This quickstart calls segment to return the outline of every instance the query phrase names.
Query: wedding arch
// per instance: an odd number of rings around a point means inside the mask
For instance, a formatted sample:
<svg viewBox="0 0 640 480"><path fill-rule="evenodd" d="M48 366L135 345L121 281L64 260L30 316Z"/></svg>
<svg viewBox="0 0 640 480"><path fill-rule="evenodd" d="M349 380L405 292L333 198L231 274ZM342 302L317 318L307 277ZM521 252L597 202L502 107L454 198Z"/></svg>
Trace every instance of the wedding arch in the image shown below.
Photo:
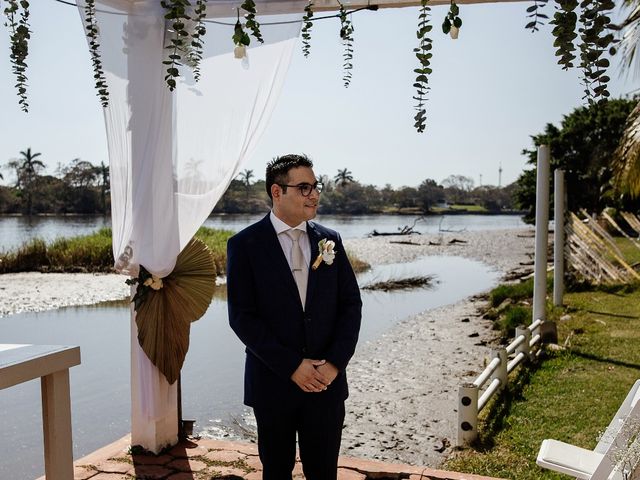
<svg viewBox="0 0 640 480"><path fill-rule="evenodd" d="M430 5L449 4L448 14L436 26L454 38L463 26L460 9L453 0L385 0L380 2L325 0L118 0L50 0L77 6L86 32L98 98L103 107L111 173L113 248L116 270L140 280L134 287L138 300L132 307L131 336L132 340L132 443L155 452L177 441L178 423L176 376L187 350L189 325L200 312L169 314L162 310L144 311L154 326L141 328L141 307L164 288L165 293L177 285L169 280L181 255L193 264L191 239L254 150L277 101L299 35L304 53L309 55L314 22L336 15L341 23L340 35L344 44L343 78L346 87L350 81L354 39L350 17L360 11L382 8L419 7L415 27L415 129L424 133L432 53ZM585 82L585 97L589 102L607 97L607 50L614 37L605 30L613 0L559 0L553 19L559 63L570 69L579 56ZM25 0L3 0L11 42L11 60L21 109L28 111L28 78L29 2ZM529 0L527 28L534 30L548 17L542 11L548 0ZM208 289L200 275L196 295ZM489 3L484 0L460 0L458 3Z"/></svg>

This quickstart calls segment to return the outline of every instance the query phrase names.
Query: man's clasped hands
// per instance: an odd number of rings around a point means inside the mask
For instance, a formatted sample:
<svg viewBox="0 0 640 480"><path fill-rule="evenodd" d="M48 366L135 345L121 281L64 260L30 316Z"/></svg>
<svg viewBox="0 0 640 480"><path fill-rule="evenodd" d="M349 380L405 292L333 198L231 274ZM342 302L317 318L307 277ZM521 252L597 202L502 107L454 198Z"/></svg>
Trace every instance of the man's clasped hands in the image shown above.
<svg viewBox="0 0 640 480"><path fill-rule="evenodd" d="M336 377L338 373L338 369L332 364L325 360L303 359L303 360L290 378L305 392L321 392L327 389L327 388Z"/></svg>

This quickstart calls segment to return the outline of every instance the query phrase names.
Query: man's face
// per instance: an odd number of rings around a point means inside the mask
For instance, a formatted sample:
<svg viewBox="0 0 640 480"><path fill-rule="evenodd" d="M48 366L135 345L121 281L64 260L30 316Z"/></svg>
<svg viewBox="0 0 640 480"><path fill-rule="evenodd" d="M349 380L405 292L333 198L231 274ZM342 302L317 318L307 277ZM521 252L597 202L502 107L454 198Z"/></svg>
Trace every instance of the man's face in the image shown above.
<svg viewBox="0 0 640 480"><path fill-rule="evenodd" d="M298 187L286 187L286 194L283 188L278 185L273 185L271 190L273 199L274 212L279 218L293 228L304 221L310 220L316 216L319 199L319 194L316 189L312 189L311 193L305 198ZM299 185L304 183L312 185L316 183L316 178L312 169L308 167L297 167L289 170L288 175L287 185Z"/></svg>

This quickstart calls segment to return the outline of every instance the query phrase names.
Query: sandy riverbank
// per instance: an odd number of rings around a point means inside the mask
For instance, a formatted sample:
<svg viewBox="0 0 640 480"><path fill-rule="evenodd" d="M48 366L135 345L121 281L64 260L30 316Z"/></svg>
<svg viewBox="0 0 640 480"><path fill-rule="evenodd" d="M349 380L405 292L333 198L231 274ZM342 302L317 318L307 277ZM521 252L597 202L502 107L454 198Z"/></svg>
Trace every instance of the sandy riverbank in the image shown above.
<svg viewBox="0 0 640 480"><path fill-rule="evenodd" d="M361 345L349 368L351 396L347 404L347 414L343 445L343 454L437 467L450 450L449 445L455 443L457 389L459 384L478 375L489 350L487 344L494 337L489 322L476 315L481 301L468 299L459 303L424 312L403 320L375 341ZM371 264L395 263L409 261L424 255L455 255L479 260L503 273L532 269L531 263L534 242L532 229L468 232L346 240L346 248ZM125 298L129 291L122 275L21 273L0 275L0 316L29 311L40 311L74 305L82 305ZM412 245L393 243L411 241ZM455 239L466 243L450 242Z"/></svg>

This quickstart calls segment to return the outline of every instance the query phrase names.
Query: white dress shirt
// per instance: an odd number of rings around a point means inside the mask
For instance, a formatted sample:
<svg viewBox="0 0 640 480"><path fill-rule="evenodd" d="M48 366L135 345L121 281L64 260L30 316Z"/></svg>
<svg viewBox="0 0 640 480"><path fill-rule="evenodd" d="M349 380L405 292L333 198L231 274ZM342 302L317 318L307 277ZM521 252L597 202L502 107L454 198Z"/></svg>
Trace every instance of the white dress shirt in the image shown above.
<svg viewBox="0 0 640 480"><path fill-rule="evenodd" d="M291 238L286 232L292 228L281 220L271 211L270 218L278 237L281 246L290 268L293 269L291 254L293 244L293 240ZM300 237L299 242L305 263L308 267L310 263L311 251L306 226L306 222L301 222L300 224L293 228L293 229L302 231L303 233Z"/></svg>

